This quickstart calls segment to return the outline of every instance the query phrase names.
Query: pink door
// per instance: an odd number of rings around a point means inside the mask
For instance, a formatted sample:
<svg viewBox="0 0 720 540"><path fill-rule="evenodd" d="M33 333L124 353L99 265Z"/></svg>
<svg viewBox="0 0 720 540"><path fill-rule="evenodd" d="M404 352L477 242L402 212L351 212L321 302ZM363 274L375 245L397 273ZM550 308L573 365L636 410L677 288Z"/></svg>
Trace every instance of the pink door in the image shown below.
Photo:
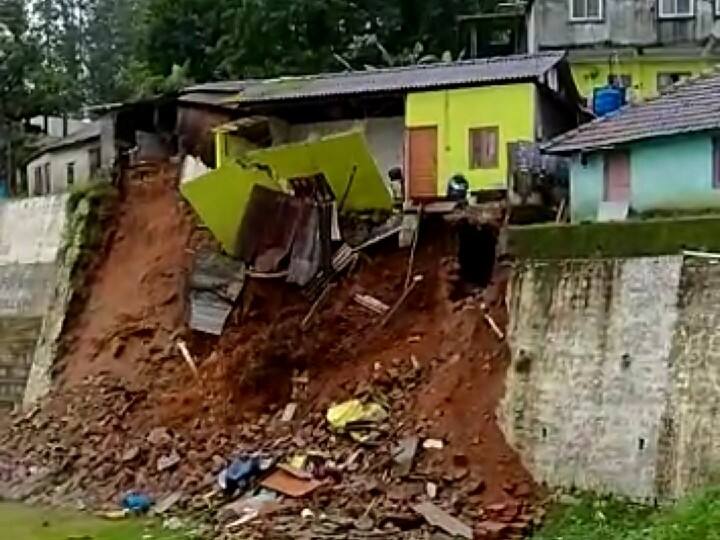
<svg viewBox="0 0 720 540"><path fill-rule="evenodd" d="M610 151L605 154L604 169L604 191L603 200L611 202L626 202L630 200L631 193L630 176L630 154L626 151Z"/></svg>

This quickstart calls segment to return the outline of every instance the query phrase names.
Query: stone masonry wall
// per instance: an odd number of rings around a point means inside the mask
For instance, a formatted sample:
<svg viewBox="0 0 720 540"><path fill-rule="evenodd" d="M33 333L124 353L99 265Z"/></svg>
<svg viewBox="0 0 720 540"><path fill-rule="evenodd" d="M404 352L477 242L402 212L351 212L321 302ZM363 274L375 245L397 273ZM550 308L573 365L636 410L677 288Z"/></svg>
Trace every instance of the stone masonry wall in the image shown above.
<svg viewBox="0 0 720 540"><path fill-rule="evenodd" d="M509 337L512 360L499 419L509 441L517 448L535 478L552 486L572 487L624 495L636 499L674 498L709 480L720 467L720 355L720 264L713 260L668 256L640 258L522 263L515 269L508 297L510 314Z"/></svg>

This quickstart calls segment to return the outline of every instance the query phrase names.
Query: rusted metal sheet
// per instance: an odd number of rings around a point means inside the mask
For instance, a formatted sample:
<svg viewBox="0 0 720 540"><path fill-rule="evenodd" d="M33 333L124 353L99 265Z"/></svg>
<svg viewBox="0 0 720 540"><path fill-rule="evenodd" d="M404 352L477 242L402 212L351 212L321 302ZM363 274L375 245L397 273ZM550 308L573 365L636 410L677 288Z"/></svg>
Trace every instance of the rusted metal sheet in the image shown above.
<svg viewBox="0 0 720 540"><path fill-rule="evenodd" d="M191 280L191 304L190 327L194 330L215 335L222 334L225 322L232 310L244 286L245 274L245 267L244 263L213 252L200 252L196 258L195 267Z"/></svg>

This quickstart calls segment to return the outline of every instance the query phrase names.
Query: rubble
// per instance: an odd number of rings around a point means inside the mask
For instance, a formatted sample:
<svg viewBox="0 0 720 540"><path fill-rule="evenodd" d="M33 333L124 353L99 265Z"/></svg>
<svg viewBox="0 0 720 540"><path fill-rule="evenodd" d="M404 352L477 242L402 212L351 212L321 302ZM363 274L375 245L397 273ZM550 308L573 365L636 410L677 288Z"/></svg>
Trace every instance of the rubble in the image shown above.
<svg viewBox="0 0 720 540"><path fill-rule="evenodd" d="M503 540L531 529L540 514L539 490L505 441L494 417L508 363L506 343L499 341L480 315L479 298L464 298L462 309L448 295L446 241L424 233L413 262L413 272L422 277L405 288L408 253L379 242L355 262L304 322L314 300L292 286L247 276L243 294L219 338L191 332L184 326L188 307L183 288L192 269L192 252L213 242L196 231L174 192L148 182L130 187L120 210L112 246L92 275L84 301L66 330L65 354L57 368L56 387L44 405L28 415L15 415L0 436L0 494L39 503L69 504L81 501L91 509L117 509L118 495L133 490L153 496L164 517L192 515L212 528L207 538L409 539L426 539L443 529L449 534L491 534L492 522L505 524ZM359 289L387 305L403 305L390 313L393 322L381 328L376 317L352 298ZM238 461L260 459L252 474L230 475L238 481L234 489L220 489L218 478ZM285 463L300 471L294 496L271 475L291 476ZM485 307L499 328L506 322L502 301ZM196 376L174 348L183 341L197 371ZM333 404L346 405L340 414L327 415ZM427 485L435 485L432 506L428 501ZM450 526L442 511L458 521Z"/></svg>

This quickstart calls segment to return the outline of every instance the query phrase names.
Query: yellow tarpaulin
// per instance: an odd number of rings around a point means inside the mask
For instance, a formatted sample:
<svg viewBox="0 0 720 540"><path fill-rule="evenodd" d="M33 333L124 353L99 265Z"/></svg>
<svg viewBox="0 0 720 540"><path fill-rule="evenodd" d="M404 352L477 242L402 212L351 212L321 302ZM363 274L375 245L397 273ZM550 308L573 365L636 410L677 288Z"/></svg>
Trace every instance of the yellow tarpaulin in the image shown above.
<svg viewBox="0 0 720 540"><path fill-rule="evenodd" d="M337 199L341 201L348 188L343 211L383 210L392 207L392 197L367 146L363 132L352 131L311 141L267 148L248 152L236 161L227 160L221 168L181 184L181 192L228 253L234 254L237 247L237 237L253 186L258 183L273 189L282 190L288 179L324 174ZM282 216L269 216L273 219Z"/></svg>

